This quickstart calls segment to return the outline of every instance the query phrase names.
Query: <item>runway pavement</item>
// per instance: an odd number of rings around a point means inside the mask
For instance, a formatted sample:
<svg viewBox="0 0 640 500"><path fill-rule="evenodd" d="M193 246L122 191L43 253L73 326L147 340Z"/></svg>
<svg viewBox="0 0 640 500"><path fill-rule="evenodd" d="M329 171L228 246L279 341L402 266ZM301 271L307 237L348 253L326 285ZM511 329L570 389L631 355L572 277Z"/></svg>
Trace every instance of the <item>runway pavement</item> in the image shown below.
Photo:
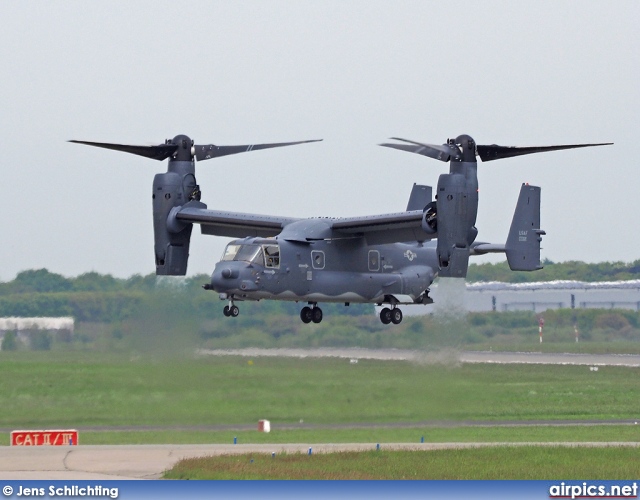
<svg viewBox="0 0 640 500"><path fill-rule="evenodd" d="M282 348L276 349L247 348L239 349L197 350L200 355L220 356L225 355L252 357L283 357L314 358L333 357L357 360L362 359L406 361L411 361L427 363L502 363L565 364L578 365L607 366L623 366L636 367L640 366L640 355L616 354L583 354L561 353L516 352L468 351L447 350L433 351L424 351L393 349L337 348Z"/></svg>

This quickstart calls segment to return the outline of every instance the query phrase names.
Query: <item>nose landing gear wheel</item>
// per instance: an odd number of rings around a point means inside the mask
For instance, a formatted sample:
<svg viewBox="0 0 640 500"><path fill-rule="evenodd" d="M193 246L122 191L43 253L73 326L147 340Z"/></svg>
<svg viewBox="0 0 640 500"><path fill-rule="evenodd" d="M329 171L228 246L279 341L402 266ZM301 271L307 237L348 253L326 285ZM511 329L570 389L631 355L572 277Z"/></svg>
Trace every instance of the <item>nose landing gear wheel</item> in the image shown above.
<svg viewBox="0 0 640 500"><path fill-rule="evenodd" d="M223 314L227 317L237 317L239 314L239 308L234 305L228 306L230 305L228 305L223 308Z"/></svg>

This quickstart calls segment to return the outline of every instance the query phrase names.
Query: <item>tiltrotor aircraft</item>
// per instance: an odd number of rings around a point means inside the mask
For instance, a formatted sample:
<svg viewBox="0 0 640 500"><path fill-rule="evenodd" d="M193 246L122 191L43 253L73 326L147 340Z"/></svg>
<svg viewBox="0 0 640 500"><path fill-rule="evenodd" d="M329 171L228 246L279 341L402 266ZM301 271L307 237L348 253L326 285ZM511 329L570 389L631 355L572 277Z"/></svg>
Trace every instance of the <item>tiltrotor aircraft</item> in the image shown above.
<svg viewBox="0 0 640 500"><path fill-rule="evenodd" d="M399 143L385 143L380 145L430 157L450 164L450 173L440 175L433 201L431 187L414 184L405 212L346 218L295 218L239 213L209 209L201 201L201 192L195 177L195 161L255 150L313 142L307 141L239 146L196 145L188 136L180 135L157 146L138 146L80 141L73 142L131 153L162 161L168 159L168 171L154 177L152 194L156 275L186 275L192 224L200 224L202 234L241 238L230 241L204 289L217 291L221 299L229 302L223 309L225 316L239 316L238 301L269 299L306 302L299 315L304 323L319 323L323 316L320 302L371 303L382 305L380 320L386 324L400 324L403 314L398 304L430 304L429 287L436 277L466 277L469 256L495 252L505 253L510 269L529 271L540 269L540 241L545 233L540 226L540 187L522 184L506 244L477 243L476 219L478 203L477 155L483 162L533 153L601 145L605 144L581 144L535 147L509 147L494 145L477 145L469 135L461 135L439 146L394 138Z"/></svg>

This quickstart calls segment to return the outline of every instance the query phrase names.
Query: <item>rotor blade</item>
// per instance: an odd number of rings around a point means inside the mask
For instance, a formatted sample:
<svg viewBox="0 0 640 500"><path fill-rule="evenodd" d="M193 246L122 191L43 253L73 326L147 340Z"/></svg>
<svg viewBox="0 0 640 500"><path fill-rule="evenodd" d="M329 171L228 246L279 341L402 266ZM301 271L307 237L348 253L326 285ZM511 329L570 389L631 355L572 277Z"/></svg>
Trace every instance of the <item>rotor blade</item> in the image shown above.
<svg viewBox="0 0 640 500"><path fill-rule="evenodd" d="M145 146L127 145L106 143L90 142L86 141L70 140L68 142L104 148L134 154L161 161L168 158L174 154L178 147L176 144L162 144L155 146Z"/></svg>
<svg viewBox="0 0 640 500"><path fill-rule="evenodd" d="M488 145L477 145L477 152L483 162L499 159L535 153L542 152L569 149L595 146L610 145L614 143L594 143L592 144L580 144L568 145L546 146L518 147L510 146Z"/></svg>
<svg viewBox="0 0 640 500"><path fill-rule="evenodd" d="M198 161L229 155L257 150L280 147L323 141L321 140L310 140L282 143L258 144L249 145L227 146L217 146L212 144L206 145L195 145L195 156Z"/></svg>
<svg viewBox="0 0 640 500"><path fill-rule="evenodd" d="M392 137L392 139L406 142L410 144L403 144L383 143L379 145L382 146L419 154L445 162L449 161L451 157L455 158L459 157L459 150L454 146L425 144L400 138Z"/></svg>

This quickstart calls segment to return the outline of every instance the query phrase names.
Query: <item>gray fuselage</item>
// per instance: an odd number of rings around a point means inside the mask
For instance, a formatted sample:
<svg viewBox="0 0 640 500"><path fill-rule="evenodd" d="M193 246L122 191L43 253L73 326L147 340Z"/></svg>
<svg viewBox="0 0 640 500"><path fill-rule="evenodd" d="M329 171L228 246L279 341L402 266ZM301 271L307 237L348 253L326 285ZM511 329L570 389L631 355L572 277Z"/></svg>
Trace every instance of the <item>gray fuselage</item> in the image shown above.
<svg viewBox="0 0 640 500"><path fill-rule="evenodd" d="M392 303L422 303L437 270L437 259L434 244L402 243L367 245L363 237L321 240L306 242L254 237L235 240L228 245L222 260L217 263L211 277L211 287L225 298L240 300L253 300L268 299L316 302Z"/></svg>

